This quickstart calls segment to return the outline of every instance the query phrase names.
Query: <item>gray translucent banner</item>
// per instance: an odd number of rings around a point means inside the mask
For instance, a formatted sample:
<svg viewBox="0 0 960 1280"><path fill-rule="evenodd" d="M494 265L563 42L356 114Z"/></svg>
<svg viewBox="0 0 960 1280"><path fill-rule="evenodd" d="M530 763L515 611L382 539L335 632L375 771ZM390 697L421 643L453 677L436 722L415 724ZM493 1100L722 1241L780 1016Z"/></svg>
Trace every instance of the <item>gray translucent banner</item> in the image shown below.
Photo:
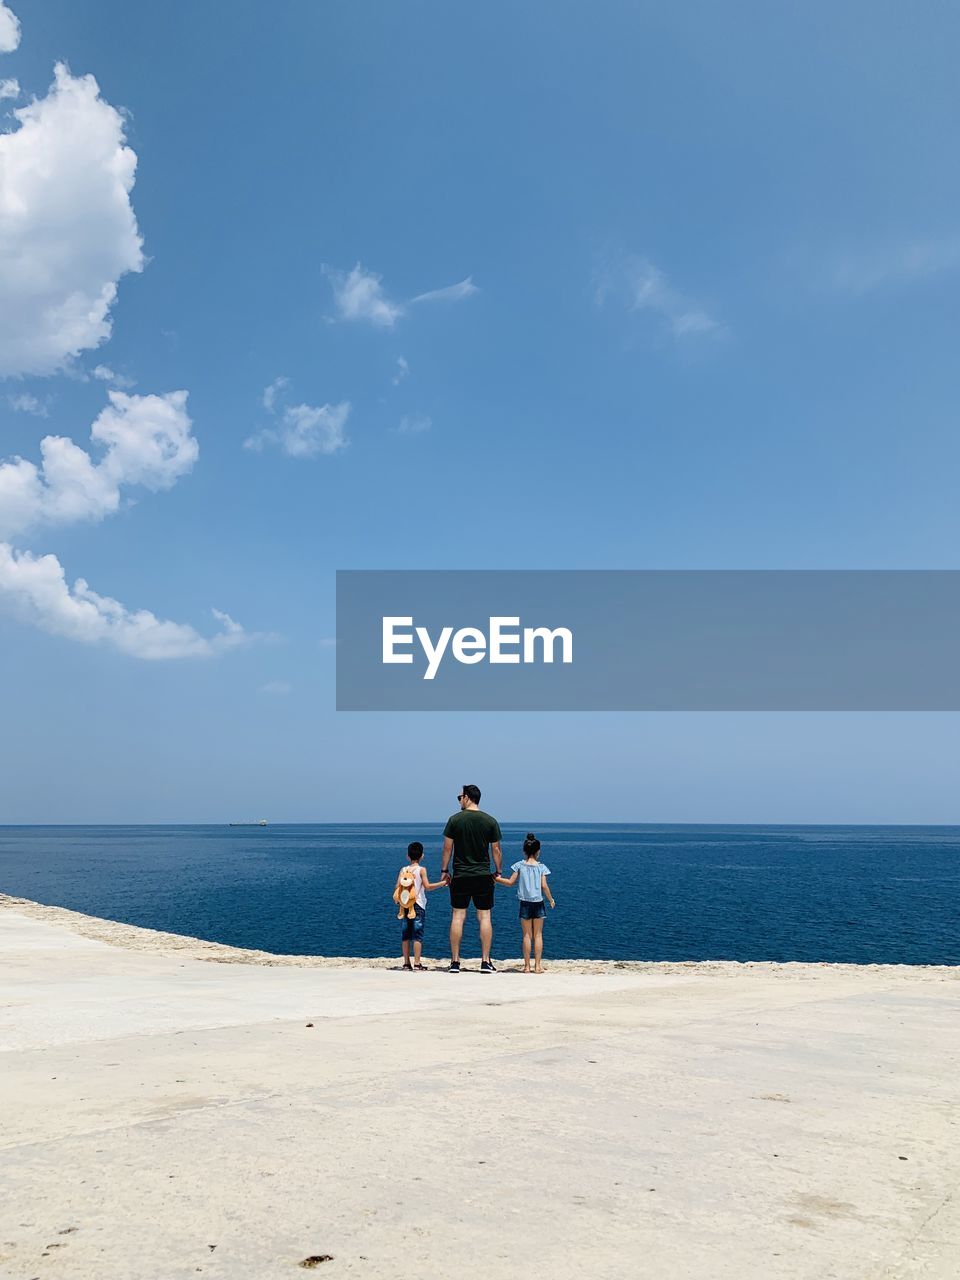
<svg viewBox="0 0 960 1280"><path fill-rule="evenodd" d="M960 571L340 571L337 575L337 706L339 710L960 710Z"/></svg>

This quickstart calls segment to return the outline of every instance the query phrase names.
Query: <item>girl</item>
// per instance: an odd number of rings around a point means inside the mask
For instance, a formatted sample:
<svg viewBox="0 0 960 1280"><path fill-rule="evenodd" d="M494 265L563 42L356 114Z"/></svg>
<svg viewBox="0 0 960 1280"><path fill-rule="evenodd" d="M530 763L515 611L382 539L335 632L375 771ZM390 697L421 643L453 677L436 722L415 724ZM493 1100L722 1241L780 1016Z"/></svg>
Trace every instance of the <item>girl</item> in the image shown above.
<svg viewBox="0 0 960 1280"><path fill-rule="evenodd" d="M556 904L547 880L551 870L539 861L541 843L531 831L526 837L523 847L524 861L514 863L511 868L512 874L509 878L499 875L495 878L497 883L510 886L518 882L519 916L523 933L524 973L530 973L531 949L534 956L536 973L542 973L543 929L545 914L544 895L553 910Z"/></svg>

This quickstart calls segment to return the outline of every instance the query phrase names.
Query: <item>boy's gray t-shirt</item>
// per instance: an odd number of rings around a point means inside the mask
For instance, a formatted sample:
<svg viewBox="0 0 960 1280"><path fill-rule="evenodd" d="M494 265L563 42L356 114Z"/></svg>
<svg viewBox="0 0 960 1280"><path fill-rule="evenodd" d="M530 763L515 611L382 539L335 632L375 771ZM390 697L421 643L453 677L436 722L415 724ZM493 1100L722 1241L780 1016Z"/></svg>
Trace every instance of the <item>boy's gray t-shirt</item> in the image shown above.
<svg viewBox="0 0 960 1280"><path fill-rule="evenodd" d="M518 881L518 896L521 901L536 902L543 902L542 883L542 876L551 874L549 868L540 862L529 862L523 861L512 864L511 871L519 872Z"/></svg>

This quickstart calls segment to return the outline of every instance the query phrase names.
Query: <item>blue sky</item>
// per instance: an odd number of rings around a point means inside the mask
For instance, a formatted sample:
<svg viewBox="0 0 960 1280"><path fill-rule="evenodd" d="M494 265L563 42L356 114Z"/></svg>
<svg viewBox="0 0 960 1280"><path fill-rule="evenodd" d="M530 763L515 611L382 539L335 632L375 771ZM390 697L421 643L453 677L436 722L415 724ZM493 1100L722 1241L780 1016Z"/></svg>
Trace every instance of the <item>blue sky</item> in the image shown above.
<svg viewBox="0 0 960 1280"><path fill-rule="evenodd" d="M463 780L479 781L495 812L522 820L956 821L956 715L337 715L333 709L333 576L336 568L958 567L957 287L960 270L955 9L945 4L671 5L278 3L145 6L102 0L8 0L22 30L0 56L7 166L0 165L0 456L34 465L0 475L0 541L11 549L0 583L0 643L5 679L0 740L0 821L382 820L443 815ZM69 484L41 468L43 436L71 439ZM77 577L97 595L76 619ZM137 609L174 624L174 631L130 621ZM69 325L51 306L86 300Z"/></svg>

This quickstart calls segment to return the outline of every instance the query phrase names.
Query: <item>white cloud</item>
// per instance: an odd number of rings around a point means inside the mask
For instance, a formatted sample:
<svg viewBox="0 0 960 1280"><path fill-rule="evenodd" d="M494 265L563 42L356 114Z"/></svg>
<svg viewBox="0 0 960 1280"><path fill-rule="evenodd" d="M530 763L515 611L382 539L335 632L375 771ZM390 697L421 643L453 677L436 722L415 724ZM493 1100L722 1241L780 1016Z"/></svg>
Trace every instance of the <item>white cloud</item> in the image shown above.
<svg viewBox="0 0 960 1280"><path fill-rule="evenodd" d="M603 305L610 299L616 299L630 311L648 311L663 320L675 337L718 336L722 333L722 327L703 307L673 287L660 269L644 258L629 255L614 267L607 267L598 277L595 297L598 305Z"/></svg>
<svg viewBox="0 0 960 1280"><path fill-rule="evenodd" d="M14 411L45 418L49 416L49 402L41 400L29 393L21 393L8 395L8 403ZM2 472L2 466L0 466L0 472Z"/></svg>
<svg viewBox="0 0 960 1280"><path fill-rule="evenodd" d="M109 403L90 428L92 441L106 450L99 463L67 437L47 436L40 443L42 462L39 466L18 456L0 465L0 537L7 537L41 524L59 524L82 520L99 520L119 509L122 486L139 485L156 492L171 487L179 477L191 469L199 453L186 410L187 392L179 391L162 395L136 396L110 390Z"/></svg>
<svg viewBox="0 0 960 1280"><path fill-rule="evenodd" d="M381 275L365 270L359 262L350 273L344 273L328 267L323 268L331 281L336 308L341 320L364 321L383 328L392 328L405 311L405 304L390 300L383 291ZM419 294L410 300L410 305L426 302L462 300L480 291L470 276L455 284Z"/></svg>
<svg viewBox="0 0 960 1280"><path fill-rule="evenodd" d="M288 408L284 411L280 440L282 450L292 457L310 457L319 454L333 454L345 448L348 442L344 432L344 427L350 411L350 403L344 402L336 405L325 405L318 407L302 404Z"/></svg>
<svg viewBox="0 0 960 1280"><path fill-rule="evenodd" d="M135 380L125 375L116 373L108 366L99 363L91 372L94 379L108 383L117 388L124 389L131 389L135 384Z"/></svg>
<svg viewBox="0 0 960 1280"><path fill-rule="evenodd" d="M114 599L96 594L81 577L70 587L57 557L17 551L0 541L0 602L19 618L48 633L89 644L105 644L133 657L150 660L213 656L244 643L250 638L242 627L221 611L213 610L222 630L211 636L204 636L189 625L162 620L147 610L131 610Z"/></svg>
<svg viewBox="0 0 960 1280"><path fill-rule="evenodd" d="M43 438L39 465L19 457L0 464L0 538L38 525L100 519L118 509L124 485L165 490L194 465L198 452L182 390L162 396L126 396L120 389L133 381L100 364L88 375L72 362L81 352L99 347L111 334L110 313L122 275L143 269L142 242L130 198L138 158L126 142L123 115L103 99L93 76L73 77L65 65L57 64L49 94L13 112L16 127L0 134L0 377L66 372L109 384L109 403L90 428L97 459L63 436ZM220 629L208 637L189 625L168 621L93 591L82 577L69 586L57 556L18 550L0 540L0 605L43 631L91 644L104 644L141 659L210 657L252 638L228 614L212 610ZM0 53L19 45L19 21L0 0ZM7 397L14 410L47 417L47 403L27 392ZM0 101L20 96L17 80L0 80Z"/></svg>
<svg viewBox="0 0 960 1280"><path fill-rule="evenodd" d="M18 19L2 0L0 0L0 53L13 52L20 45L20 24Z"/></svg>
<svg viewBox="0 0 960 1280"><path fill-rule="evenodd" d="M0 376L53 373L81 352L98 346L111 335L110 309L116 297L118 279L143 267L142 243L129 196L135 180L136 155L126 144L121 113L102 99L93 76L73 77L63 64L58 64L49 94L13 112L19 127L0 136Z"/></svg>
<svg viewBox="0 0 960 1280"><path fill-rule="evenodd" d="M432 426L432 419L425 415L404 415L396 429L397 433L403 435L412 435L421 434L429 430Z"/></svg>
<svg viewBox="0 0 960 1280"><path fill-rule="evenodd" d="M280 393L289 385L290 380L286 377L280 376L264 390L262 398L263 407L271 413L275 411L277 398Z"/></svg>
<svg viewBox="0 0 960 1280"><path fill-rule="evenodd" d="M846 255L835 264L829 276L829 286L838 292L857 296L883 288L908 286L960 269L960 235L935 238L917 239L877 246Z"/></svg>
<svg viewBox="0 0 960 1280"><path fill-rule="evenodd" d="M0 465L0 537L38 525L100 519L119 508L122 486L139 485L155 491L171 487L195 462L198 449L186 411L186 391L159 396L133 396L110 390L109 403L91 427L91 439L104 453L98 462L65 437L47 436L41 442L42 465L17 458ZM8 542L0 541L0 606L47 633L91 644L104 644L132 656L149 660L213 656L254 638L222 611L212 611L221 629L207 637L189 625L160 619L148 610L133 610L116 600L93 591L82 577L69 586L57 556L15 550Z"/></svg>
<svg viewBox="0 0 960 1280"><path fill-rule="evenodd" d="M349 401L333 405L327 404L317 407L304 404L289 407L284 410L277 427L268 429L245 441L245 447L258 451L269 443L277 444L287 456L302 458L334 454L344 449L349 442L344 429L351 407Z"/></svg>
<svg viewBox="0 0 960 1280"><path fill-rule="evenodd" d="M292 691L292 685L288 682L280 680L274 680L266 683L260 687L259 692L274 696L288 696Z"/></svg>
<svg viewBox="0 0 960 1280"><path fill-rule="evenodd" d="M410 371L408 362L402 355L396 359L397 370L392 379L393 385L398 385L408 376Z"/></svg>
<svg viewBox="0 0 960 1280"><path fill-rule="evenodd" d="M353 321L365 321L379 327L391 328L403 313L403 307L387 299L382 290L381 277L372 272L366 272L359 263L347 274L329 268L325 269L330 280L338 313L342 319Z"/></svg>
<svg viewBox="0 0 960 1280"><path fill-rule="evenodd" d="M412 299L413 303L436 301L456 301L464 299L479 292L478 288L473 282L471 275L455 284L423 293L416 296Z"/></svg>
<svg viewBox="0 0 960 1280"><path fill-rule="evenodd" d="M351 410L350 402L317 406L302 404L284 407L281 412L277 399L290 384L289 379L280 376L263 391L262 404L274 417L276 425L260 432L244 441L244 448L259 452L268 444L276 445L288 456L302 458L336 454L346 448L349 442L344 429Z"/></svg>

